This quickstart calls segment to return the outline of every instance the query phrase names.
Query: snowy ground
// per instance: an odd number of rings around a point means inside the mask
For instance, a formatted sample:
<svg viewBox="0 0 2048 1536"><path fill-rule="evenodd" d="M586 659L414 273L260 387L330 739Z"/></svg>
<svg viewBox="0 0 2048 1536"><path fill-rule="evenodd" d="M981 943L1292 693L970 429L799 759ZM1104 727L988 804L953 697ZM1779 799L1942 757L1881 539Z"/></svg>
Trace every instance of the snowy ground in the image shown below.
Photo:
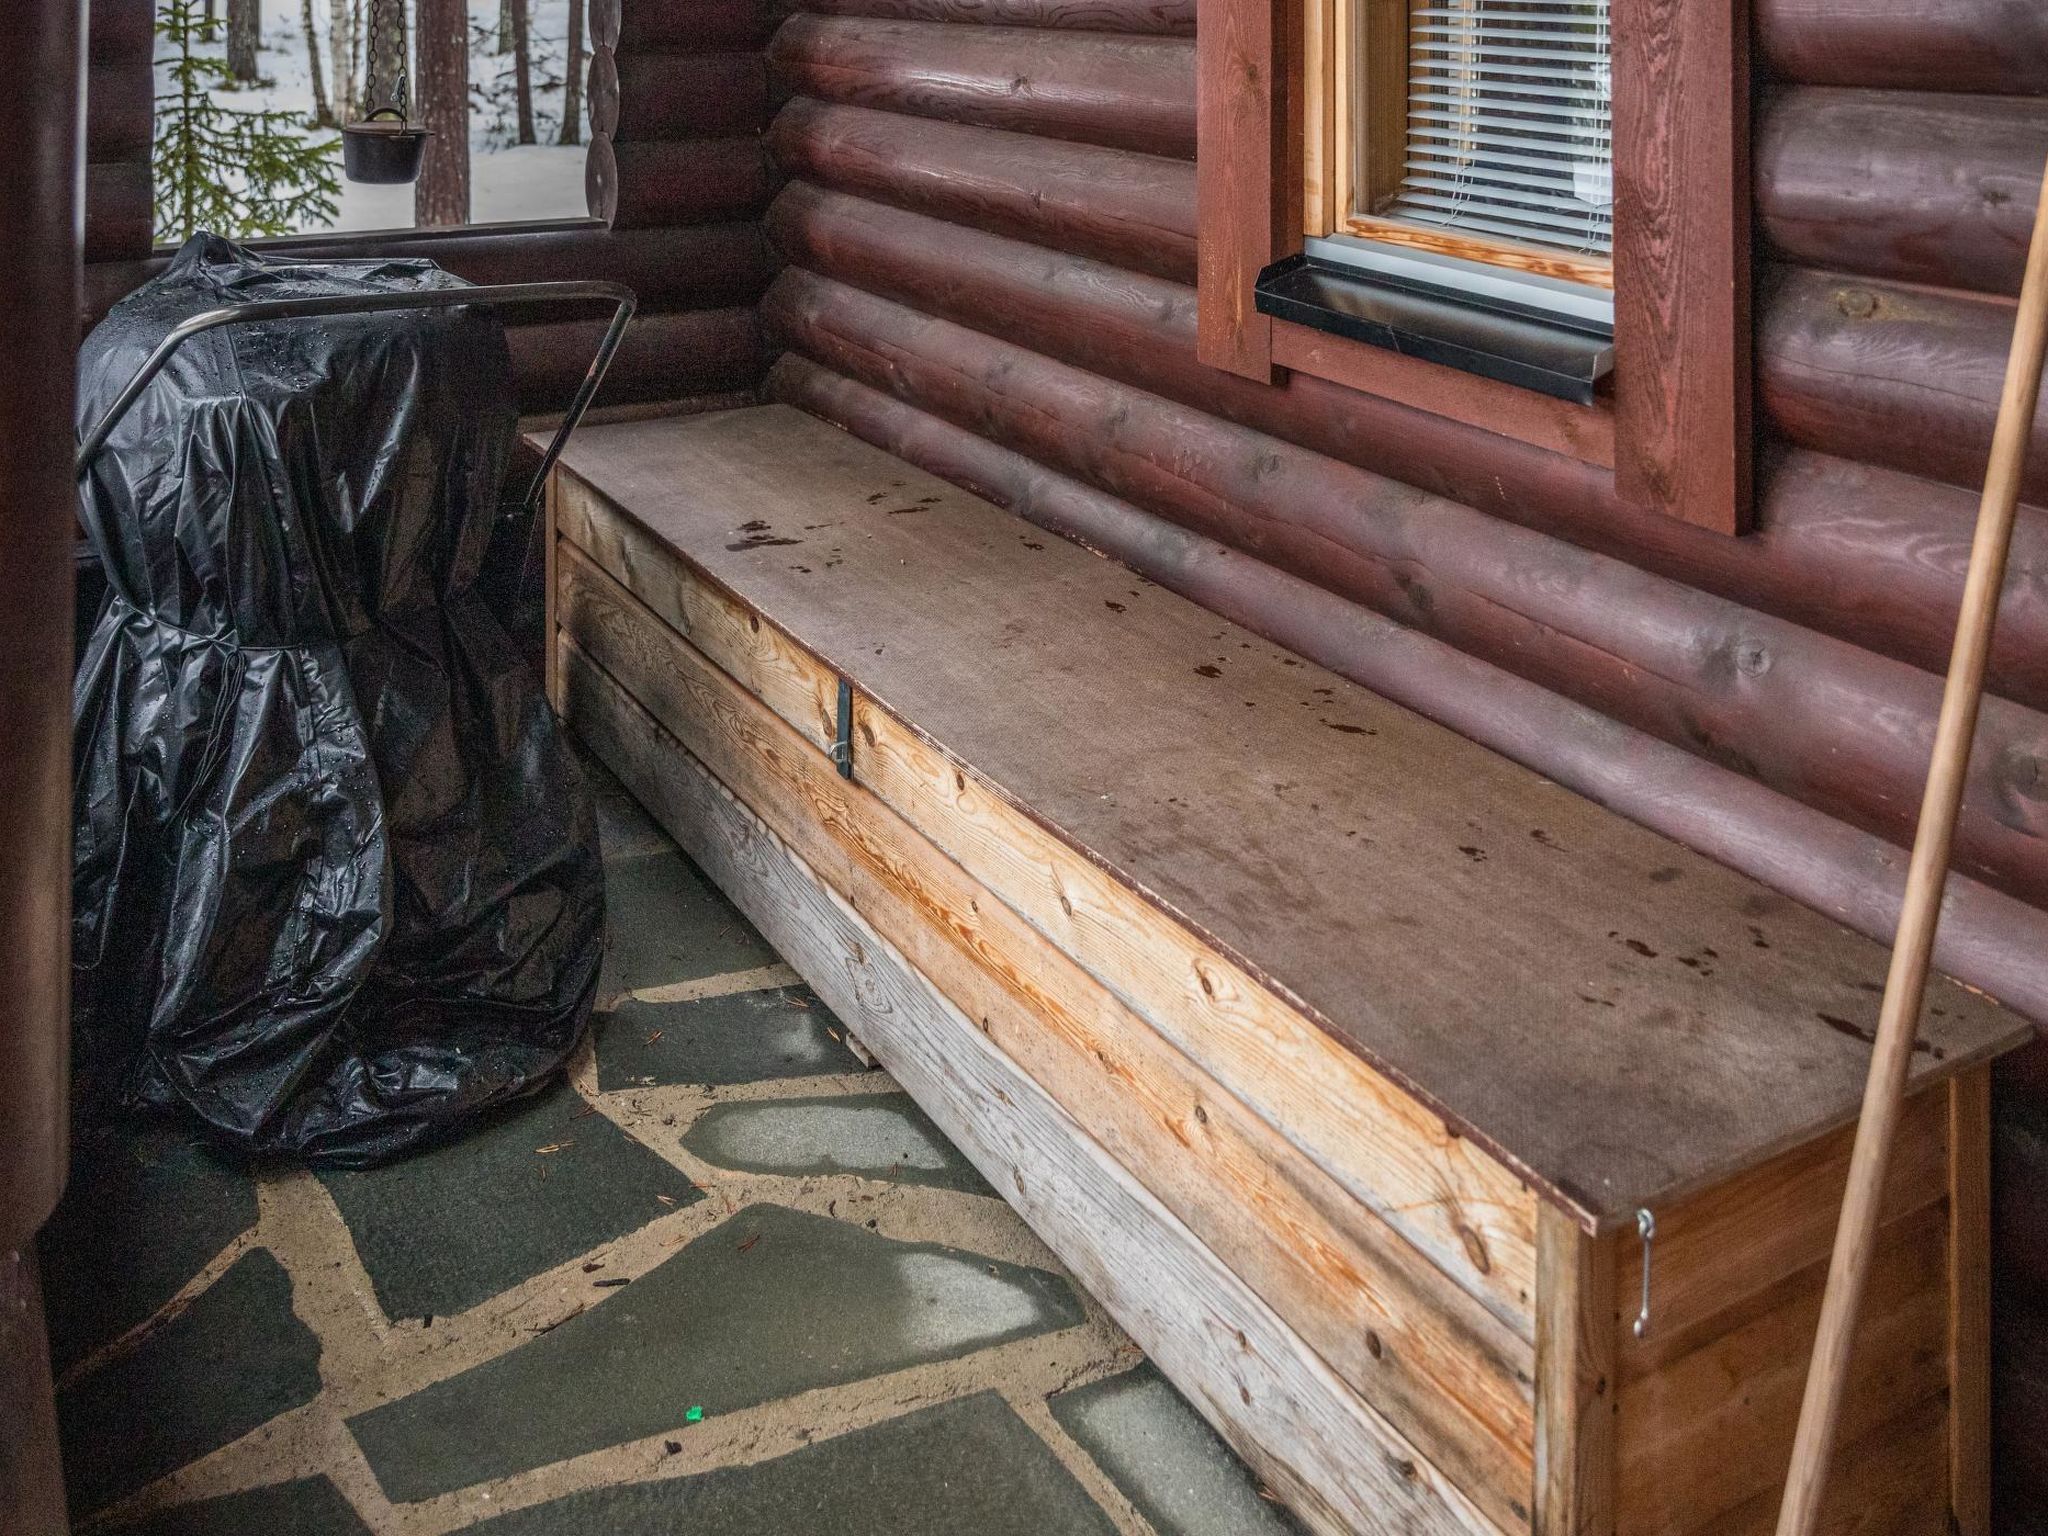
<svg viewBox="0 0 2048 1536"><path fill-rule="evenodd" d="M567 57L567 0L530 0L535 114L538 144L527 146L509 144L512 58L483 43L473 48L470 63L472 87L472 223L580 217L586 213L583 146L556 146L562 111L562 79ZM313 98L300 5L290 0L264 0L264 34L259 66L267 85L222 95L227 105L288 110L305 115L311 133ZM337 217L303 232L400 229L414 226L411 186L364 186L343 181ZM473 27L495 28L501 0L469 0ZM323 69L328 68L327 3L317 0L313 7Z"/></svg>

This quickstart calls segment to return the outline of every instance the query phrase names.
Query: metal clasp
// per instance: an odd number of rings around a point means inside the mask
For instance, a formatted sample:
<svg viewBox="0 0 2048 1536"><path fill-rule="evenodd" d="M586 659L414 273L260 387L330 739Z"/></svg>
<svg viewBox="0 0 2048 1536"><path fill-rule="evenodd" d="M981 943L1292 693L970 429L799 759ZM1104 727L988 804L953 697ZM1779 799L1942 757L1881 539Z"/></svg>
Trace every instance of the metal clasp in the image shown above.
<svg viewBox="0 0 2048 1536"><path fill-rule="evenodd" d="M841 777L849 780L853 779L853 700L851 683L842 677L838 683L836 729L835 740L829 755L835 763Z"/></svg>
<svg viewBox="0 0 2048 1536"><path fill-rule="evenodd" d="M1640 1305L1632 1329L1634 1336L1639 1340L1646 1337L1650 1328L1651 1306L1652 1253L1656 1229L1654 1213L1649 1208L1640 1208L1636 1214L1636 1223L1642 1247Z"/></svg>

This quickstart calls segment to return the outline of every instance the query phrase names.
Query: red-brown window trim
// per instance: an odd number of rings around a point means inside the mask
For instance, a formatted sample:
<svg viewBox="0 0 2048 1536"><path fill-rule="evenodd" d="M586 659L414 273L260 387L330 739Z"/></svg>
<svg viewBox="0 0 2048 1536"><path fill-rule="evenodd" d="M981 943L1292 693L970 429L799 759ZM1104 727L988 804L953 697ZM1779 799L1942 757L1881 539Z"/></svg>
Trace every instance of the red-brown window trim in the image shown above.
<svg viewBox="0 0 2048 1536"><path fill-rule="evenodd" d="M1261 268L1301 249L1301 6L1297 0L1202 0L1198 42L1198 351L1205 363L1269 383L1282 368L1304 371L1612 469L1619 493L1632 504L1732 534L1748 528L1752 482L1748 0L1612 0L1615 172L1615 369L1611 398L1579 406L1270 318L1255 310L1252 286Z"/></svg>

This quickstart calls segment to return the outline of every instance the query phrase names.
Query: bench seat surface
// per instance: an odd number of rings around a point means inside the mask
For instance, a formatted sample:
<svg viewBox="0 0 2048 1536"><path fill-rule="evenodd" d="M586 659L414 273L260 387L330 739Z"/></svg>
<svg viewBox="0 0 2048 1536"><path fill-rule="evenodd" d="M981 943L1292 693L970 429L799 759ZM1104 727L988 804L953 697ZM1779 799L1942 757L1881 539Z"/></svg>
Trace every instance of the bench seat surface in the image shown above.
<svg viewBox="0 0 2048 1536"><path fill-rule="evenodd" d="M1082 549L790 407L584 428L564 458L572 472L721 587L1026 812L1247 970L1543 1190L1602 1227L1715 1182L1854 1116L1887 961L1882 946ZM1932 986L1914 1073L1922 1083L1985 1059L2031 1034L2023 1020L1944 978Z"/></svg>

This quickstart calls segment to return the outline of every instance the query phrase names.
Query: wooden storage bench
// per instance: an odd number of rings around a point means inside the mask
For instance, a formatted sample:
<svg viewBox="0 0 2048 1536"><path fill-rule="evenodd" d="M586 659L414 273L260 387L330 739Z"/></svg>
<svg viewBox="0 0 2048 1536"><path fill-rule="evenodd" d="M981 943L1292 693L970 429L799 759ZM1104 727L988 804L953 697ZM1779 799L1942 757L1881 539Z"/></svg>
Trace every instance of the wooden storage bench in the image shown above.
<svg viewBox="0 0 2048 1536"><path fill-rule="evenodd" d="M550 691L555 703L1195 1403L1314 1528L1324 1531L1768 1533L1788 1450L1884 965L1881 948L1145 581L799 412L775 406L579 433L550 495ZM1996 1006L1944 981L1935 986L1857 1358L1828 1529L1841 1533L1986 1531L1987 1060L2029 1032ZM1648 1262L1648 1325L1634 1334Z"/></svg>

